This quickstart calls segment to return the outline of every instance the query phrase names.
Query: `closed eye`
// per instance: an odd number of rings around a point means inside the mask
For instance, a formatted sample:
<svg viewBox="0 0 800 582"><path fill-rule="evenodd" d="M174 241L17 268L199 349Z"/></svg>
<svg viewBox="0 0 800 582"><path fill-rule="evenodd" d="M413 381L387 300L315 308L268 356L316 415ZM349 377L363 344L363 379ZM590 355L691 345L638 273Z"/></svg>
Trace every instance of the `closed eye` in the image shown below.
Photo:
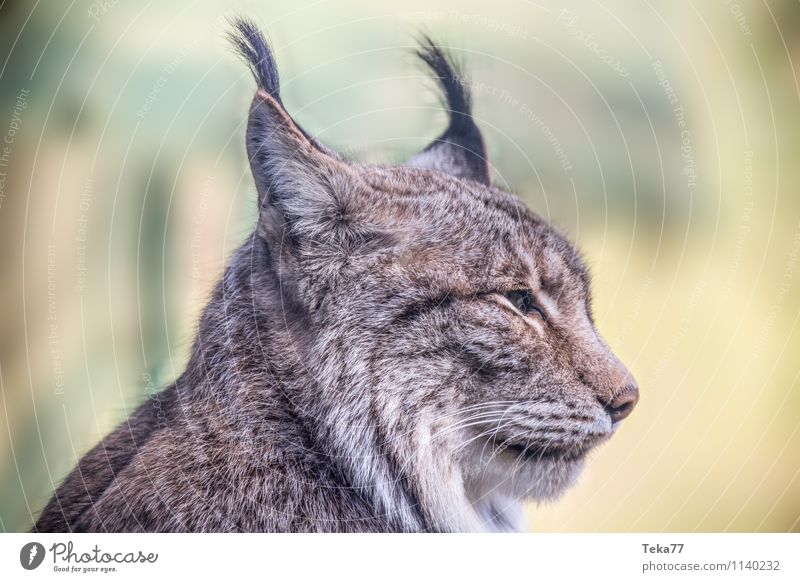
<svg viewBox="0 0 800 582"><path fill-rule="evenodd" d="M531 290L525 289L518 289L516 290L507 291L502 294L520 313L526 316L538 315L542 320L546 320L546 316L543 309L535 303Z"/></svg>

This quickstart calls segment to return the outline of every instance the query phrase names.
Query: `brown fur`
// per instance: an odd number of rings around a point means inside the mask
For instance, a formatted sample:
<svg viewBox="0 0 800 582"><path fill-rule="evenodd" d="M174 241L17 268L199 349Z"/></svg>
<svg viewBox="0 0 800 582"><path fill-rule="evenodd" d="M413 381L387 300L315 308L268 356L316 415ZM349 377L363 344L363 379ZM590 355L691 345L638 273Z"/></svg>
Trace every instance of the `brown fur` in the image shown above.
<svg viewBox="0 0 800 582"><path fill-rule="evenodd" d="M260 86L251 108L247 145L262 211L255 231L232 257L202 318L186 372L154 402L149 401L84 457L54 495L34 528L39 531L453 531L521 529L519 502L556 497L576 479L586 452L609 436L635 402L634 381L597 334L591 318L587 269L571 243L512 195L490 186L483 142L469 115L469 96L446 54L426 39L421 55L442 84L452 116L448 130L407 167L360 166L330 152L296 124L282 106L272 54L254 26L239 20L235 42L252 67ZM523 295L531 300L530 310L513 302Z"/></svg>

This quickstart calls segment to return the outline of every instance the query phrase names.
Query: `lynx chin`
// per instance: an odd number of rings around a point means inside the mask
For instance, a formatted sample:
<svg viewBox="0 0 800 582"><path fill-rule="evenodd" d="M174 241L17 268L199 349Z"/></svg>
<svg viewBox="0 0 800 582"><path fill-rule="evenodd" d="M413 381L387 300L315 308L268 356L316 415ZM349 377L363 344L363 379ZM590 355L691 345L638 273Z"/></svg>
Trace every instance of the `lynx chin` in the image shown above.
<svg viewBox="0 0 800 582"><path fill-rule="evenodd" d="M258 196L259 215L252 233L230 259L202 316L185 373L158 395L158 406L149 400L81 460L47 504L34 529L41 532L126 531L337 531L341 532L512 531L525 529L521 508L524 501L555 499L576 481L588 452L609 438L639 400L635 380L599 336L591 314L589 274L578 252L566 238L509 193L492 186L485 144L470 112L469 85L446 51L426 37L416 52L439 85L450 116L446 131L403 166L360 165L327 148L299 125L283 107L275 59L264 37L249 20L237 19L230 40L253 72L258 86L249 113L245 144Z"/></svg>

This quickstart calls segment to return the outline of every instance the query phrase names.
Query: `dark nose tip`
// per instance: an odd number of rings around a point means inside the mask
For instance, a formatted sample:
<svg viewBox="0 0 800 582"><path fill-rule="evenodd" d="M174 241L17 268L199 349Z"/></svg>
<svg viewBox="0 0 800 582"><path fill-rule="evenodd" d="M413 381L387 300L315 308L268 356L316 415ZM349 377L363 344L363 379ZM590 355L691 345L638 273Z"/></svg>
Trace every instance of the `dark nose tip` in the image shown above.
<svg viewBox="0 0 800 582"><path fill-rule="evenodd" d="M639 399L639 393L637 385L633 384L628 386L609 403L605 407L613 423L619 422L631 414Z"/></svg>

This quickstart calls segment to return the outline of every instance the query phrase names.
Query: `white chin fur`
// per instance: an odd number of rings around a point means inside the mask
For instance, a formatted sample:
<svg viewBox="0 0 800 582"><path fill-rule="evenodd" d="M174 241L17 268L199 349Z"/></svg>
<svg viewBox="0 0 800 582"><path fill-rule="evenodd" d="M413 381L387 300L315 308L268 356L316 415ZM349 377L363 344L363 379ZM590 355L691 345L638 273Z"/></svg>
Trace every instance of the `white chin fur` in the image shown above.
<svg viewBox="0 0 800 582"><path fill-rule="evenodd" d="M492 456L479 448L465 459L465 486L470 502L484 521L486 529L494 531L522 531L526 529L520 503L526 501L548 501L556 499L575 483L584 466L584 458L568 460L548 458L533 462L529 460L518 462L503 455Z"/></svg>
<svg viewBox="0 0 800 582"><path fill-rule="evenodd" d="M479 458L466 472L466 481L470 490L478 494L498 494L521 501L529 500L546 501L558 498L576 481L584 466L584 458L567 460L549 458L534 462L530 461L517 462L495 456L492 460L484 459L482 463Z"/></svg>

